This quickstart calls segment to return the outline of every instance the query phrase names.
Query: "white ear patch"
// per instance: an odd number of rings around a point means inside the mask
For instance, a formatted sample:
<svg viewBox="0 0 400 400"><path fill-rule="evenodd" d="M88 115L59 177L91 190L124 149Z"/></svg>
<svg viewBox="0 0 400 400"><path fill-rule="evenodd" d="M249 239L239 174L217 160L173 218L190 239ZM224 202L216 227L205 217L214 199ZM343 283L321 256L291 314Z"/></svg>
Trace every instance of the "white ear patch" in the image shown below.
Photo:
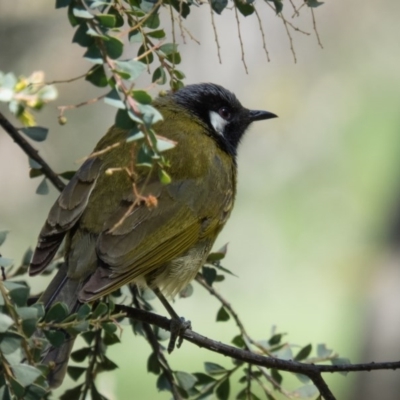
<svg viewBox="0 0 400 400"><path fill-rule="evenodd" d="M221 117L218 113L214 111L210 111L209 114L211 124L216 132L222 136L224 136L225 125L226 126L228 122L229 121L227 121Z"/></svg>

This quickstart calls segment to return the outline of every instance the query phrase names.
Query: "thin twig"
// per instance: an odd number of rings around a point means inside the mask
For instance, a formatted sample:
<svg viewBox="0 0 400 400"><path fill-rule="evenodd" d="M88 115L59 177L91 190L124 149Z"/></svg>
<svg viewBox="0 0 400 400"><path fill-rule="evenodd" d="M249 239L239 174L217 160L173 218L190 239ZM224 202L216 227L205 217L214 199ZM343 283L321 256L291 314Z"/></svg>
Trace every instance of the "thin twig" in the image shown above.
<svg viewBox="0 0 400 400"><path fill-rule="evenodd" d="M79 108L87 105L93 104L99 101L107 96L107 94L102 95L85 101L74 105L69 105L59 106L56 108L60 111L59 118L63 116L65 111L67 110Z"/></svg>
<svg viewBox="0 0 400 400"><path fill-rule="evenodd" d="M248 70L245 59L244 47L241 34L240 26L240 22L238 13L237 8L238 7L234 6L235 17L236 19L238 31L238 36L240 44L241 52L241 59L245 69L246 73L247 74L248 74Z"/></svg>
<svg viewBox="0 0 400 400"><path fill-rule="evenodd" d="M87 76L87 72L83 74L76 77L64 80L55 80L50 82L46 82L45 85L52 85L57 84L70 83L83 78Z"/></svg>
<svg viewBox="0 0 400 400"><path fill-rule="evenodd" d="M294 11L294 15L293 13L292 18L296 17L294 16L298 16L300 15L298 10L293 2L293 0L289 0L293 8Z"/></svg>
<svg viewBox="0 0 400 400"><path fill-rule="evenodd" d="M261 32L262 40L263 44L263 48L267 58L267 61L270 62L269 52L268 51L266 45L265 33L264 32L261 19L257 10L255 6L253 6L254 8L255 14L257 18L259 24L259 28Z"/></svg>
<svg viewBox="0 0 400 400"><path fill-rule="evenodd" d="M17 144L25 153L29 157L39 164L41 165L41 169L43 173L60 192L65 188L65 184L60 178L50 167L39 155L37 150L30 145L26 139L22 137L22 136L14 126L7 120L1 112L0 115L0 124L3 128L12 138Z"/></svg>
<svg viewBox="0 0 400 400"><path fill-rule="evenodd" d="M316 23L316 21L313 8L311 7L310 7L312 18L313 24L313 28L317 38L318 43L321 48L323 48L322 42L321 42L319 34Z"/></svg>
<svg viewBox="0 0 400 400"><path fill-rule="evenodd" d="M211 17L211 21L214 33L215 40L217 47L217 52L220 65L222 62L220 51L220 46L217 33L216 26L214 18L214 15L211 3L211 0L209 0L210 11Z"/></svg>

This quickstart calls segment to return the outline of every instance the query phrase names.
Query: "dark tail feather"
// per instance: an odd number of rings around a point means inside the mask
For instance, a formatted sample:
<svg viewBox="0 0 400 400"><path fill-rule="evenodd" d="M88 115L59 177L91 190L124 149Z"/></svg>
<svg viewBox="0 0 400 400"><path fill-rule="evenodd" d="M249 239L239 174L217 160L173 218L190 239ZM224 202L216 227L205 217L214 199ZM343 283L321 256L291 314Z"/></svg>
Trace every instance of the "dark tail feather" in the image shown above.
<svg viewBox="0 0 400 400"><path fill-rule="evenodd" d="M81 304L78 300L78 294L82 286L82 281L69 279L66 274L67 268L66 264L63 264L39 300L39 302L44 303L46 311L55 303L62 302L66 304L70 313L75 313ZM48 376L48 380L50 387L55 388L61 385L65 376L70 355L74 342L75 338L67 335L65 342L59 347L50 346L43 351L42 364L50 364L50 372Z"/></svg>

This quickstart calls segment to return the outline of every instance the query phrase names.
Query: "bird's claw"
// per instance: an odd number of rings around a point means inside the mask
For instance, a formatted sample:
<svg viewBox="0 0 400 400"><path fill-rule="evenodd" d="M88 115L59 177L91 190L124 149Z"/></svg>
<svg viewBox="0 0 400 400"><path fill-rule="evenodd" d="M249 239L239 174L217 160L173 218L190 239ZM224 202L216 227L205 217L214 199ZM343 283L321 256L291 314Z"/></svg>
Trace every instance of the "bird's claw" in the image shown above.
<svg viewBox="0 0 400 400"><path fill-rule="evenodd" d="M183 335L184 333L187 329L191 329L191 322L189 321L185 321L185 319L181 317L181 318L177 319L175 318L171 319L170 326L170 331L171 333L169 342L167 350L169 354L170 353L174 350L176 341L178 340L177 346L179 349L183 341Z"/></svg>

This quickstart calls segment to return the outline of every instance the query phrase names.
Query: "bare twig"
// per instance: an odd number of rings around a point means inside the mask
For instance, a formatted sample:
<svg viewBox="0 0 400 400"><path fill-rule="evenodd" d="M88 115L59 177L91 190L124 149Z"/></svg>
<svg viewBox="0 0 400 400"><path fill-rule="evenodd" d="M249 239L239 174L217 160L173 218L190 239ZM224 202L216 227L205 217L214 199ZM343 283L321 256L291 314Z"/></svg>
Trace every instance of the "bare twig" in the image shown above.
<svg viewBox="0 0 400 400"><path fill-rule="evenodd" d="M235 17L236 19L238 31L238 36L240 44L241 52L241 59L245 69L246 73L247 74L248 74L248 70L245 59L244 47L242 39L240 27L240 22L237 8L238 7L234 6Z"/></svg>
<svg viewBox="0 0 400 400"><path fill-rule="evenodd" d="M263 44L263 48L267 58L267 61L270 62L269 52L268 51L266 45L265 33L264 32L261 19L259 14L255 6L253 6L254 8L255 14L257 18L259 24L259 28L261 32L262 40Z"/></svg>
<svg viewBox="0 0 400 400"><path fill-rule="evenodd" d="M214 17L213 8L212 10L211 0L209 0L210 12L211 17L211 21L214 33L215 40L217 47L217 52L220 65L222 62L220 51L220 46L215 22Z"/></svg>
<svg viewBox="0 0 400 400"><path fill-rule="evenodd" d="M31 146L28 142L8 120L4 116L1 112L0 114L0 124L3 128L12 138L17 144L25 153L29 157L39 164L41 165L41 169L43 173L59 191L63 190L65 186L64 182L60 178L50 167L39 155L37 150Z"/></svg>
<svg viewBox="0 0 400 400"><path fill-rule="evenodd" d="M313 28L317 38L318 43L321 48L323 48L322 42L321 42L319 34L316 23L316 21L313 8L311 7L310 7L312 18L313 24Z"/></svg>
<svg viewBox="0 0 400 400"><path fill-rule="evenodd" d="M66 110L75 109L84 106L96 103L97 102L104 98L108 94L104 94L104 95L99 96L74 105L69 105L59 106L56 108L60 111L59 118L63 116Z"/></svg>

